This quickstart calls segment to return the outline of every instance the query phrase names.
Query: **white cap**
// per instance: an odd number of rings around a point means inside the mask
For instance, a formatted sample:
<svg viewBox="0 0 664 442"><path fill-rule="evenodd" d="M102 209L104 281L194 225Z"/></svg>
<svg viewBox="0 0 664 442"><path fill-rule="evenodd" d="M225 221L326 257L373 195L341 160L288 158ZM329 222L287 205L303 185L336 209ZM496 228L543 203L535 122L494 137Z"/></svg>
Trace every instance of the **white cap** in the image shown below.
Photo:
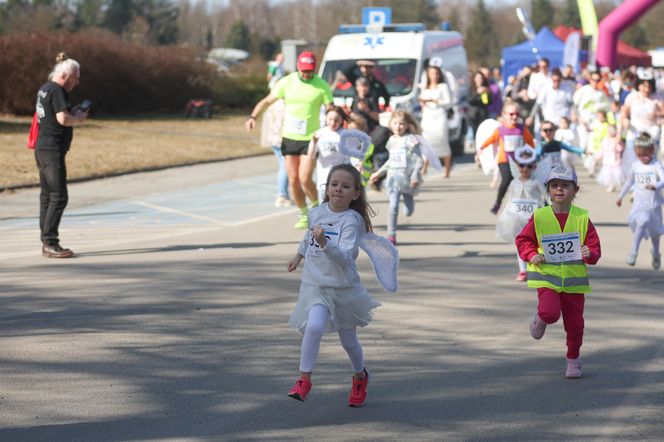
<svg viewBox="0 0 664 442"><path fill-rule="evenodd" d="M577 185L577 176L574 170L564 165L560 164L552 168L549 173L546 183L547 185L549 181L556 179L566 181L570 181Z"/></svg>

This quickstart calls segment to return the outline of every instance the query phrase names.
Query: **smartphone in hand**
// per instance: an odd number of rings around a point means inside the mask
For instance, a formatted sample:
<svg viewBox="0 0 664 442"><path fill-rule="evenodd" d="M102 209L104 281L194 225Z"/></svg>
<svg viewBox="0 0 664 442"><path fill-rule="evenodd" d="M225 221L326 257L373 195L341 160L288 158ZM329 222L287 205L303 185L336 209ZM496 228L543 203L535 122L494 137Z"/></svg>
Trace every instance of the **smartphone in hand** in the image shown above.
<svg viewBox="0 0 664 442"><path fill-rule="evenodd" d="M89 110L91 106L91 101L89 100L84 100L79 106L79 110L85 112Z"/></svg>

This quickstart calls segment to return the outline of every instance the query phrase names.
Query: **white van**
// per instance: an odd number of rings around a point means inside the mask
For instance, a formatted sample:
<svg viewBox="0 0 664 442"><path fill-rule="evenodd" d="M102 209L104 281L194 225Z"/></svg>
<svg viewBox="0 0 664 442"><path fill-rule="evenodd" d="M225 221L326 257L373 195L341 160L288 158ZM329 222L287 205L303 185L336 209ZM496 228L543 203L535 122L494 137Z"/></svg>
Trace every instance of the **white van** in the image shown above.
<svg viewBox="0 0 664 442"><path fill-rule="evenodd" d="M429 59L439 57L443 63L442 68L454 77L453 93L455 101L454 111L448 122L450 144L454 155L463 154L465 135L468 125L465 113L468 91L468 69L466 52L464 48L462 34L452 31L426 31L423 24L397 24L381 26L345 25L340 26L339 33L330 39L321 62L320 74L332 87L336 105L344 105L351 101L355 90L350 83L344 82L342 73L346 71L359 60L368 59L376 62L375 76L385 84L390 94L390 103L383 103L393 109L405 108L418 119L420 115L420 107L418 99L420 83ZM384 124L384 118L381 114L381 123Z"/></svg>

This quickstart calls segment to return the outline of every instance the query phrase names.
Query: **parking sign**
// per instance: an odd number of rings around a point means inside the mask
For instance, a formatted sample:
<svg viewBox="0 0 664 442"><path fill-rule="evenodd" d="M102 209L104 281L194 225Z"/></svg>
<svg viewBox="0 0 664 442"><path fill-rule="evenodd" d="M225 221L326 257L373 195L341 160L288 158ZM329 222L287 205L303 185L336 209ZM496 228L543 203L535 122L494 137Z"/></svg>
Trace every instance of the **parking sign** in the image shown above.
<svg viewBox="0 0 664 442"><path fill-rule="evenodd" d="M391 8L387 7L363 7L362 10L362 24L365 25L380 26L384 25L391 24L391 17L392 13Z"/></svg>

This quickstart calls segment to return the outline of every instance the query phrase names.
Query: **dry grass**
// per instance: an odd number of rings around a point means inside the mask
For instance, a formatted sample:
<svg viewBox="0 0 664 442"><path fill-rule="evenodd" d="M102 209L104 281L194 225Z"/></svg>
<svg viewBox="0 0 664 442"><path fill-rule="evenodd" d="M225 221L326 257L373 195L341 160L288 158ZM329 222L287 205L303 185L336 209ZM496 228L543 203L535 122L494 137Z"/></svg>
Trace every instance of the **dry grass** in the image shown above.
<svg viewBox="0 0 664 442"><path fill-rule="evenodd" d="M130 172L254 155L270 152L258 145L258 130L250 135L245 132L243 125L246 116L234 115L217 115L211 119L188 119L172 116L154 116L125 119L97 119L93 117L84 125L75 128L73 144L67 158L68 176L71 180L98 177ZM33 185L39 182L33 151L25 148L31 117L0 116L0 189Z"/></svg>

